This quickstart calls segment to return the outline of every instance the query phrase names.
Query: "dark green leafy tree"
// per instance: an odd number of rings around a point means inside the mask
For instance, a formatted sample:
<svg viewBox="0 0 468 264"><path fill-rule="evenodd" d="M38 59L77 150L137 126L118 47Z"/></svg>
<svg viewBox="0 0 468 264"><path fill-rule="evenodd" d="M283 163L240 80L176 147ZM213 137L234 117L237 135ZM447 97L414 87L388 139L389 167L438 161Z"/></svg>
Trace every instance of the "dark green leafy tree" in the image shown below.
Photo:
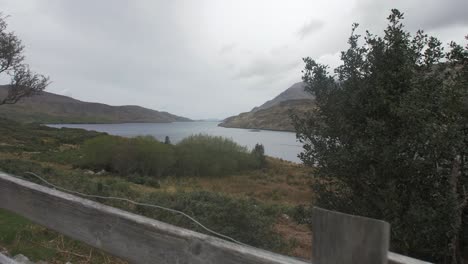
<svg viewBox="0 0 468 264"><path fill-rule="evenodd" d="M305 164L316 167L316 177L321 179L313 186L318 195L316 204L326 208L386 220L392 224L391 246L394 251L439 263L461 263L468 251L468 168L467 164L468 138L468 48L452 42L447 53L439 40L420 31L413 36L405 30L402 21L404 15L397 10L392 10L383 37L366 32L363 40L356 32L358 25L353 25L348 49L341 54L342 65L331 76L327 67L309 58L304 58L305 66L303 80L307 85L306 90L315 95L317 107L305 117L293 117L298 138L303 144L303 151L299 156Z"/></svg>
<svg viewBox="0 0 468 264"><path fill-rule="evenodd" d="M252 155L258 160L260 168L261 167L265 167L266 163L266 160L264 146L261 144L259 144L257 143L252 151Z"/></svg>
<svg viewBox="0 0 468 264"><path fill-rule="evenodd" d="M0 97L0 105L17 103L22 98L32 96L38 94L44 90L49 83L49 78L35 73L29 69L29 65L24 63L24 57L23 53L24 49L20 39L13 32L7 31L7 24L4 17L0 12L0 75L7 75L10 79L10 83L8 87L8 91L5 96Z"/></svg>
<svg viewBox="0 0 468 264"><path fill-rule="evenodd" d="M167 137L166 135L165 139L164 144L171 144L171 141L168 135Z"/></svg>

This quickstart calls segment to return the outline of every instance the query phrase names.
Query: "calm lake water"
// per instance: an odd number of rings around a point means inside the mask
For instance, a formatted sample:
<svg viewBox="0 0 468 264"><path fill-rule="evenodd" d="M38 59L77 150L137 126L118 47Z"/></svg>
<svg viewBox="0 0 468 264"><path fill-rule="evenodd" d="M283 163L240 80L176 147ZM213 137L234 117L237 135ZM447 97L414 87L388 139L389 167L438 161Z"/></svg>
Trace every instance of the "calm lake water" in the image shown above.
<svg viewBox="0 0 468 264"><path fill-rule="evenodd" d="M109 134L130 137L142 135L151 135L161 141L168 135L172 143L176 143L188 136L195 134L205 134L229 138L241 145L246 146L251 150L257 143L264 144L266 156L267 155L295 162L300 162L297 156L302 150L301 144L296 141L295 133L262 130L255 132L248 129L224 128L218 126L219 122L199 121L195 122L154 123L136 123L114 124L56 124L48 126L59 128L61 127L80 128L109 133Z"/></svg>

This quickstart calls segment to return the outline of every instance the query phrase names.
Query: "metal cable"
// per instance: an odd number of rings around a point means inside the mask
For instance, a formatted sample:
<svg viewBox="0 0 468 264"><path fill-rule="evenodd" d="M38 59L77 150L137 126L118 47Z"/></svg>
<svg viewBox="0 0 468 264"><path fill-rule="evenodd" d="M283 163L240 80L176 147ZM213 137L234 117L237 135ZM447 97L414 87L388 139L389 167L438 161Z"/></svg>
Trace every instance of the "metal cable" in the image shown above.
<svg viewBox="0 0 468 264"><path fill-rule="evenodd" d="M181 211L169 208L163 206L144 203L137 202L126 198L115 197L111 197L96 195L85 194L77 191L69 190L59 186L53 184L49 182L40 176L32 172L25 172L25 173L33 176L40 180L44 183L56 189L69 193L75 194L83 197L104 199L108 200L112 200L123 201L136 205L149 207L163 210L167 211L184 216L208 232L219 237L226 239L238 244L245 246L250 246L234 239L230 237L219 233L208 228L192 217Z"/></svg>

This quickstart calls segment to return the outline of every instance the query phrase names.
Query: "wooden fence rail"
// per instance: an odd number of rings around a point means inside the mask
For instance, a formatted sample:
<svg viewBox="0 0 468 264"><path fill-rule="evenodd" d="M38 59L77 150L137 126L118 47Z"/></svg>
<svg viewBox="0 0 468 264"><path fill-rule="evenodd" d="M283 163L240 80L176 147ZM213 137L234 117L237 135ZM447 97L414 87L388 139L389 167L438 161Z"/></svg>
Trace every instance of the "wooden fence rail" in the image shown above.
<svg viewBox="0 0 468 264"><path fill-rule="evenodd" d="M310 262L281 255L252 247L244 246L168 224L152 219L108 206L49 188L0 172L0 207L23 216L39 224L114 255L132 263L174 263L213 264L217 263L230 264L265 264L269 263L278 264L305 264ZM388 263L395 264L420 264L427 263L389 252L388 257ZM314 247L321 246L319 241L315 241ZM317 264L329 264L315 262Z"/></svg>

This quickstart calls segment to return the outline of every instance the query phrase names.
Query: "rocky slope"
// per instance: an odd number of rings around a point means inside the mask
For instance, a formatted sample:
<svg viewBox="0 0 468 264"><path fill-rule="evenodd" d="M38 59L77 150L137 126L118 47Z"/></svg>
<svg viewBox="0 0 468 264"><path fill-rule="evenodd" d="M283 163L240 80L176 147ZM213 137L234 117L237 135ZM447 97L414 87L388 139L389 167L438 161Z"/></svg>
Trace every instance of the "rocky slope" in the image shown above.
<svg viewBox="0 0 468 264"><path fill-rule="evenodd" d="M258 107L253 108L252 111L257 111L267 109L282 102L290 100L313 99L312 95L304 90L305 88L305 83L302 82L298 82L293 85L277 96L273 99L266 102L260 106Z"/></svg>
<svg viewBox="0 0 468 264"><path fill-rule="evenodd" d="M304 99L300 100L289 100L278 103L268 108L244 113L226 119L218 125L224 127L237 128L260 129L284 131L294 131L294 127L290 115L292 113L300 115L305 113L313 107L313 101L310 99Z"/></svg>
<svg viewBox="0 0 468 264"><path fill-rule="evenodd" d="M190 121L190 119L167 113L132 105L120 106L111 106L106 104L85 102L74 99L70 97L45 92L40 95L24 99L14 105L0 105L0 117L12 119L22 122L61 123L126 123L130 122L157 123L164 123L180 121ZM3 98L7 92L7 86L0 86L0 98Z"/></svg>
<svg viewBox="0 0 468 264"><path fill-rule="evenodd" d="M250 112L242 113L238 115L227 118L218 126L233 128L260 129L286 131L295 131L291 118L291 114L302 115L311 110L314 106L313 96L304 90L305 85L302 81L293 85L274 98L257 107L253 108Z"/></svg>

